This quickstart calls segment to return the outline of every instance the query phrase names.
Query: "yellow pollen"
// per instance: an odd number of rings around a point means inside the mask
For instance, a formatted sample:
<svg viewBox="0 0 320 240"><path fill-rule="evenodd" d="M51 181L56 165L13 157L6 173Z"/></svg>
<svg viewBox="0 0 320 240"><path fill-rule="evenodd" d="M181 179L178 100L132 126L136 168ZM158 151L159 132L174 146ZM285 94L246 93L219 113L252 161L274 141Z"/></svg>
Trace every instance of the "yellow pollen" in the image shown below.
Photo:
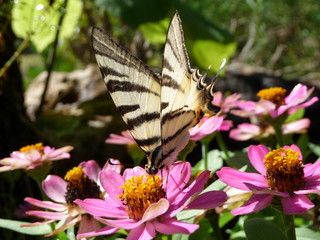
<svg viewBox="0 0 320 240"><path fill-rule="evenodd" d="M269 101L273 103L278 107L284 104L284 98L287 90L280 87L275 87L273 88L263 89L258 92L257 95L260 99L264 99Z"/></svg>
<svg viewBox="0 0 320 240"><path fill-rule="evenodd" d="M34 149L35 150L36 150L42 154L43 154L44 147L42 143L35 143L37 144L29 145L25 146L19 149L21 150L18 151L22 152L26 152Z"/></svg>
<svg viewBox="0 0 320 240"><path fill-rule="evenodd" d="M118 198L121 199L126 207L127 212L130 218L136 220L140 220L142 217L145 211L151 204L159 201L160 199L165 197L165 192L162 187L163 180L158 175L150 176L143 175L139 177L133 177L127 180L121 188L123 188L123 194L118 195Z"/></svg>
<svg viewBox="0 0 320 240"><path fill-rule="evenodd" d="M68 171L64 178L67 182L67 191L65 195L66 202L72 205L75 199L83 199L81 200L88 198L100 198L101 193L100 190L99 186L85 174L84 169L80 166L78 166Z"/></svg>
<svg viewBox="0 0 320 240"><path fill-rule="evenodd" d="M264 164L266 168L267 172L267 182L271 189L283 192L289 192L292 196L294 191L300 189L300 187L304 185L304 174L301 160L299 160L299 152L293 150L289 148L287 149L280 148L275 150L271 151L265 156L264 160Z"/></svg>
<svg viewBox="0 0 320 240"><path fill-rule="evenodd" d="M64 178L66 181L73 182L77 182L81 181L81 179L86 177L85 173L84 172L82 167L80 166L73 168L67 172Z"/></svg>

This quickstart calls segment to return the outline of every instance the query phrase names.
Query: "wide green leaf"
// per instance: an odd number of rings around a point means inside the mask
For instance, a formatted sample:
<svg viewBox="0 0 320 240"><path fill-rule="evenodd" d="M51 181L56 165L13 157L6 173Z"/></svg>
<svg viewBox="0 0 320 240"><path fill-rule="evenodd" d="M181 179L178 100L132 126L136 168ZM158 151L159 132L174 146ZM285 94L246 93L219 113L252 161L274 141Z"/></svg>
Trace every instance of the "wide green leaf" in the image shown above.
<svg viewBox="0 0 320 240"><path fill-rule="evenodd" d="M286 239L286 237L283 231L274 224L266 220L262 219L250 219L244 222L244 229L248 240L258 240L256 239L263 240L271 240L269 239L276 240L282 240Z"/></svg>
<svg viewBox="0 0 320 240"><path fill-rule="evenodd" d="M318 232L312 231L311 229L305 228L296 228L296 234L297 240L311 240L320 239L320 233Z"/></svg>
<svg viewBox="0 0 320 240"><path fill-rule="evenodd" d="M12 12L12 29L17 36L26 39L30 39L38 52L43 51L48 45L54 41L59 22L60 16L66 10L60 31L59 39L61 39L70 37L74 35L76 31L76 27L82 10L82 0L68 0L66 9L61 8L65 0L56 0L50 7L48 0L20 0L15 2Z"/></svg>
<svg viewBox="0 0 320 240"><path fill-rule="evenodd" d="M52 232L51 228L49 224L45 224L36 226L28 227L21 227L22 224L29 224L29 222L17 221L14 220L0 219L0 227L21 233L31 235L44 235L48 234Z"/></svg>

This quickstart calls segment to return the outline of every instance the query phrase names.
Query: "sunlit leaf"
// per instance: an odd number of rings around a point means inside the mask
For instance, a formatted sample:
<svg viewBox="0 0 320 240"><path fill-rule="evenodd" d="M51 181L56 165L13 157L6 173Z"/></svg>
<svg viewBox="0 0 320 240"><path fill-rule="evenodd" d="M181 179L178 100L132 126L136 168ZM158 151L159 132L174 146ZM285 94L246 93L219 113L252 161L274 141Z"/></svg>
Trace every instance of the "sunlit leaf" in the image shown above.
<svg viewBox="0 0 320 240"><path fill-rule="evenodd" d="M147 39L150 43L154 44L158 44L163 45L165 41L168 27L169 25L169 19L167 18L155 23L151 22L140 25L139 29L141 30L146 40Z"/></svg>
<svg viewBox="0 0 320 240"><path fill-rule="evenodd" d="M52 232L51 228L49 224L45 224L37 226L27 227L19 227L23 224L29 224L29 222L15 221L14 220L0 219L0 227L21 233L31 235L44 235L48 234Z"/></svg>
<svg viewBox="0 0 320 240"><path fill-rule="evenodd" d="M320 239L320 233L318 232L312 231L311 229L305 228L296 228L296 234L297 240L309 240Z"/></svg>
<svg viewBox="0 0 320 240"><path fill-rule="evenodd" d="M56 0L50 7L48 0L35 0L31 1L25 0L20 0L15 2L12 12L12 27L14 32L17 36L25 39L29 38L38 52L43 51L48 45L54 41L59 21L62 11L66 11L64 17L59 36L61 38L67 38L74 35L77 23L82 10L82 1L78 0L69 0L66 9L61 9L65 0Z"/></svg>

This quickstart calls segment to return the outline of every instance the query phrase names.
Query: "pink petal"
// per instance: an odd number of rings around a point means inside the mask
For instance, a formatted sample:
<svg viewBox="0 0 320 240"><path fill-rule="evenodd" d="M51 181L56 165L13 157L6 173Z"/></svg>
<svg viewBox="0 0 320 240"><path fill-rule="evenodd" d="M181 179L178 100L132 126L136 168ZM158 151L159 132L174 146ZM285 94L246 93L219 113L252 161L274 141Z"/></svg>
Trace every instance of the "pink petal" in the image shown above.
<svg viewBox="0 0 320 240"><path fill-rule="evenodd" d="M290 106L296 105L300 103L305 101L311 93L310 91L308 94L307 88L308 87L302 84L297 84L290 93L285 99L285 103L288 105L292 105Z"/></svg>
<svg viewBox="0 0 320 240"><path fill-rule="evenodd" d="M145 170L145 169L142 168L138 166L137 166L133 168L128 168L124 171L123 176L124 179L127 180L132 178L132 177L145 175L147 174Z"/></svg>
<svg viewBox="0 0 320 240"><path fill-rule="evenodd" d="M156 236L156 232L154 227L152 223L147 222L145 227L141 225L140 226L136 228L131 230L127 238L127 240L147 240L152 239Z"/></svg>
<svg viewBox="0 0 320 240"><path fill-rule="evenodd" d="M106 219L98 217L96 217L97 220L106 225L112 226L115 227L122 229L133 229L143 224L143 222L141 221L135 221L132 219L127 218L119 219L114 219L116 220L110 219Z"/></svg>
<svg viewBox="0 0 320 240"><path fill-rule="evenodd" d="M308 164L304 165L304 177L306 178L310 176L316 176L320 175L320 161L318 161L312 164ZM318 177L319 179L320 177L320 176Z"/></svg>
<svg viewBox="0 0 320 240"><path fill-rule="evenodd" d="M267 189L269 187L264 176L261 175L256 173L252 173L242 172L238 170L231 168L227 167L223 167L221 170L216 173L219 177L219 179L228 185L233 187L239 189L246 191L259 190Z"/></svg>
<svg viewBox="0 0 320 240"><path fill-rule="evenodd" d="M251 163L258 172L265 176L266 174L266 169L264 165L263 161L265 157L269 152L269 150L266 146L262 145L250 145L249 148L248 153L249 159Z"/></svg>
<svg viewBox="0 0 320 240"><path fill-rule="evenodd" d="M229 134L229 137L232 139L239 141L245 141L253 138L260 135L261 134L260 127L257 126L253 124L246 123L242 123L237 126L237 128L231 130Z"/></svg>
<svg viewBox="0 0 320 240"><path fill-rule="evenodd" d="M70 158L70 154L68 152L72 150L74 148L71 146L67 146L54 150L54 149L47 146L44 149L44 155L41 157L44 159L49 158L51 160L59 160L61 159Z"/></svg>
<svg viewBox="0 0 320 240"><path fill-rule="evenodd" d="M105 200L97 199L92 199L88 198L88 199L81 200L79 199L75 200L75 203L80 206L83 210L92 215L96 217L112 217L112 218L128 216L123 206L119 206L115 205L113 201L109 197Z"/></svg>
<svg viewBox="0 0 320 240"><path fill-rule="evenodd" d="M168 235L180 233L183 234L190 234L197 230L199 227L199 225L197 224L193 224L189 223L181 222L177 220L171 218L169 219L164 219L160 221L155 220L153 223L157 231Z"/></svg>
<svg viewBox="0 0 320 240"><path fill-rule="evenodd" d="M174 198L175 198L178 193L180 193L187 183L189 182L191 175L192 170L191 165L189 162L176 162L175 164L171 166L168 172L169 176L168 174L166 185L165 184L164 189L166 189L167 198L170 202Z"/></svg>
<svg viewBox="0 0 320 240"><path fill-rule="evenodd" d="M111 198L117 202L119 202L118 195L123 193L123 189L119 187L123 185L124 185L125 182L123 177L118 173L114 171L110 170L106 171L102 171L100 174L100 182L102 186Z"/></svg>
<svg viewBox="0 0 320 240"><path fill-rule="evenodd" d="M112 170L117 172L120 173L121 171L121 164L119 160L111 158L109 158L106 162L104 166L103 167L102 171Z"/></svg>
<svg viewBox="0 0 320 240"><path fill-rule="evenodd" d="M149 221L167 212L168 208L169 208L170 204L167 199L162 198L156 203L151 204L146 210L143 215L141 221L144 222Z"/></svg>
<svg viewBox="0 0 320 240"><path fill-rule="evenodd" d="M48 201L43 201L28 197L27 196L24 200L35 206L52 210L57 211L63 211L67 209L66 205L62 204L59 204Z"/></svg>
<svg viewBox="0 0 320 240"><path fill-rule="evenodd" d="M168 211L164 216L165 217L170 217L170 218L174 216L183 209L184 209L187 202L194 195L202 191L204 187L204 185L207 181L209 177L211 171L205 170L192 182L190 186L189 186L179 193L175 199L175 202L171 203L171 205Z"/></svg>
<svg viewBox="0 0 320 240"><path fill-rule="evenodd" d="M306 212L309 209L313 207L314 207L314 205L306 195L295 195L292 197L282 198L281 200L285 215L286 214L297 214Z"/></svg>
<svg viewBox="0 0 320 240"><path fill-rule="evenodd" d="M118 231L120 229L118 228L113 227L109 226L107 226L99 230L90 232L83 233L79 233L77 236L77 239L87 238L88 239L92 237L103 235L107 235L112 234ZM80 231L81 230L77 231L80 232Z"/></svg>
<svg viewBox="0 0 320 240"><path fill-rule="evenodd" d="M290 122L282 125L282 130L283 134L298 133L306 133L308 128L309 128L311 123L310 119L306 118L304 118L296 121Z"/></svg>
<svg viewBox="0 0 320 240"><path fill-rule="evenodd" d="M92 160L88 161L85 161L80 163L79 166L83 167L84 169L85 174L91 179L96 182L98 182L98 177L101 170L101 169L96 161Z"/></svg>
<svg viewBox="0 0 320 240"><path fill-rule="evenodd" d="M66 212L56 212L40 211L28 211L26 212L28 215L32 215L41 218L49 219L54 220L59 220L66 219L68 217L68 213Z"/></svg>
<svg viewBox="0 0 320 240"><path fill-rule="evenodd" d="M65 194L67 190L67 183L65 180L58 176L52 175L48 175L44 181L42 182L42 186L43 190L49 198L56 202L65 203L66 203L65 198Z"/></svg>
<svg viewBox="0 0 320 240"><path fill-rule="evenodd" d="M238 208L231 211L232 214L235 215L241 215L259 211L267 207L271 202L273 198L273 195L269 194L253 194L249 200L244 204Z"/></svg>
<svg viewBox="0 0 320 240"><path fill-rule="evenodd" d="M153 224L148 222L147 221L146 226L141 225L131 230L126 239L127 240L147 240L152 239L156 236L156 232L154 226L152 225Z"/></svg>
<svg viewBox="0 0 320 240"><path fill-rule="evenodd" d="M221 191L210 191L205 193L204 193L196 197L185 209L212 209L218 206L219 206L227 200L227 195L225 192Z"/></svg>

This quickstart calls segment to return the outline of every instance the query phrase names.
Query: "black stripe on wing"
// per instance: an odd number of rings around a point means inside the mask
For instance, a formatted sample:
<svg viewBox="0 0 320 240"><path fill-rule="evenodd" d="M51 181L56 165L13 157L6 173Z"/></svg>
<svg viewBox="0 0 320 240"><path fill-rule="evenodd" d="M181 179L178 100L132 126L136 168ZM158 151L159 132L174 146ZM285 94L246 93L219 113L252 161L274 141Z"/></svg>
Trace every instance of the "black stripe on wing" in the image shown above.
<svg viewBox="0 0 320 240"><path fill-rule="evenodd" d="M182 127L177 130L174 134L166 138L162 138L161 140L163 146L164 145L168 143L177 137L186 129L192 127L192 121L189 122Z"/></svg>
<svg viewBox="0 0 320 240"><path fill-rule="evenodd" d="M137 92L141 93L143 92L153 94L157 96L160 96L160 94L156 92L152 91L148 88L142 85L128 81L112 80L111 78L106 84L108 89L110 93L119 92Z"/></svg>
<svg viewBox="0 0 320 240"><path fill-rule="evenodd" d="M156 143L159 142L160 136L153 136L155 137L151 137L146 139L135 139L136 143L141 147L146 147L151 146Z"/></svg>
<svg viewBox="0 0 320 240"><path fill-rule="evenodd" d="M134 128L139 126L147 122L150 122L160 118L160 113L158 112L153 112L151 113L144 113L134 118L127 118L126 121L129 128L129 130L134 130Z"/></svg>
<svg viewBox="0 0 320 240"><path fill-rule="evenodd" d="M117 106L117 107L119 111L122 116L128 113L133 112L140 108L140 105L138 104L134 104L132 105L121 105Z"/></svg>

